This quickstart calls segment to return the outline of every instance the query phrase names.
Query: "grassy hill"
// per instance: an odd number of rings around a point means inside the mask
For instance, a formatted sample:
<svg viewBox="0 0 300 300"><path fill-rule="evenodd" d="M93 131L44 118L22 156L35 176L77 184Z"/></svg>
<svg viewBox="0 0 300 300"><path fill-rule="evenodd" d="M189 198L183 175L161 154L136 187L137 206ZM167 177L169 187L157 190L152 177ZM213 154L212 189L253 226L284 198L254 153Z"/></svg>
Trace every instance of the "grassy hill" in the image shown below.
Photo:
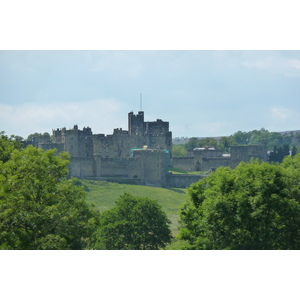
<svg viewBox="0 0 300 300"><path fill-rule="evenodd" d="M171 229L174 236L178 234L178 213L181 205L184 203L187 196L187 189L171 188L160 188L145 186L112 183L100 181L86 180L80 180L81 184L83 184L87 193L87 201L95 203L100 212L111 208L115 206L115 202L119 197L121 195L125 193L130 193L136 196L145 197L157 200L171 221Z"/></svg>

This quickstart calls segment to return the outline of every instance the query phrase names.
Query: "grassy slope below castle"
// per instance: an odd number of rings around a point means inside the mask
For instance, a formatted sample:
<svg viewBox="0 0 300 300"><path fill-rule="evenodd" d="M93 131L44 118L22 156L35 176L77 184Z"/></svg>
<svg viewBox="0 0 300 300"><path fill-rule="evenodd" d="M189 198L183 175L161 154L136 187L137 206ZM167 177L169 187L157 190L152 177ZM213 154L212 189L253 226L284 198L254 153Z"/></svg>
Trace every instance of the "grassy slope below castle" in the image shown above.
<svg viewBox="0 0 300 300"><path fill-rule="evenodd" d="M185 201L187 194L187 189L172 188L168 189L145 186L122 184L88 180L79 180L84 185L87 192L87 201L95 203L97 208L102 212L115 206L115 202L119 197L121 195L125 193L130 193L136 196L146 197L157 200L171 221L171 229L173 236L178 235L178 221L179 217L178 215L180 207Z"/></svg>

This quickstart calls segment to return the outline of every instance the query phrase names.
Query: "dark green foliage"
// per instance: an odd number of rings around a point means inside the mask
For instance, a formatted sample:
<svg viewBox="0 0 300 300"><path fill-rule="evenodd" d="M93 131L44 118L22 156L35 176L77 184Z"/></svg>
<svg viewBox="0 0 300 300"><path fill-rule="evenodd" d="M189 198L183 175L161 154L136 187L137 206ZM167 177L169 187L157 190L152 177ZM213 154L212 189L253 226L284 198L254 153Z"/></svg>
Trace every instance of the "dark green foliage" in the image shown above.
<svg viewBox="0 0 300 300"><path fill-rule="evenodd" d="M10 158L12 151L16 149L21 149L22 147L22 145L20 141L20 138L13 136L10 137L10 138L6 136L4 132L2 132L4 131L0 132L0 162L7 162Z"/></svg>
<svg viewBox="0 0 300 300"><path fill-rule="evenodd" d="M230 137L221 137L218 143L217 148L223 151L229 152L231 146L237 145L237 143L232 136L228 136Z"/></svg>
<svg viewBox="0 0 300 300"><path fill-rule="evenodd" d="M245 145L249 144L250 139L251 135L251 133L249 132L243 132L239 131L235 133L232 136L235 141L238 145Z"/></svg>
<svg viewBox="0 0 300 300"><path fill-rule="evenodd" d="M300 249L300 191L299 187L300 179L299 173L300 167L300 156L296 154L295 158L288 157L282 165L271 165L254 161L249 164L242 163L234 170L222 167L210 176L189 187L189 199L182 209L180 217L181 221L180 238L189 242L188 249Z"/></svg>
<svg viewBox="0 0 300 300"><path fill-rule="evenodd" d="M69 158L67 154L56 156L54 150L44 152L29 145L26 149L12 151L10 158L6 163L0 162L0 249L82 249L86 246L88 239L95 229L98 223L98 212L88 205L85 201L85 194L82 188L75 186L74 181L66 179L68 171Z"/></svg>
<svg viewBox="0 0 300 300"><path fill-rule="evenodd" d="M122 250L152 250L162 248L171 241L171 232L169 228L170 221L168 220L166 215L161 208L157 201L146 198L133 196L130 194L123 194L116 202L116 207L103 212L100 217L100 228L95 236L95 249Z"/></svg>
<svg viewBox="0 0 300 300"><path fill-rule="evenodd" d="M295 154L296 148L300 146L300 133L295 133L291 132L283 135L283 134L276 132L270 132L263 128L259 130L254 130L247 132L243 132L239 131L228 137L222 137L218 140L213 138L209 138L199 139L194 137L189 140L189 142L183 145L188 151L192 150L198 147L214 147L220 150L228 152L231 146L240 145L260 145L266 142L267 149L270 150L276 147L278 151L282 151L285 153L279 153L279 158L273 158L277 155L271 153L270 161L276 161L281 162L284 156L288 155L286 150L293 147Z"/></svg>
<svg viewBox="0 0 300 300"><path fill-rule="evenodd" d="M300 133L296 133L291 132L283 134L276 132L270 132L263 128L259 130L255 130L248 132L243 132L239 131L230 136L238 145L256 145L266 143L268 151L275 148L273 147L281 147L286 149L283 149L284 155L288 155L287 152L287 147L292 148L292 146L300 146ZM233 145L235 144L230 144Z"/></svg>
<svg viewBox="0 0 300 300"><path fill-rule="evenodd" d="M295 145L292 147L291 154L291 156L295 156L297 153L297 149Z"/></svg>
<svg viewBox="0 0 300 300"><path fill-rule="evenodd" d="M185 147L183 146L185 145L173 145L172 149L172 153L173 157L183 157L187 156L187 151Z"/></svg>
<svg viewBox="0 0 300 300"><path fill-rule="evenodd" d="M216 139L212 138L207 138L199 139L194 137L189 140L189 142L184 145L186 149L187 150L189 151L195 149L193 148L210 147L217 147L218 142L217 141Z"/></svg>
<svg viewBox="0 0 300 300"><path fill-rule="evenodd" d="M272 162L277 162L281 163L285 157L290 155L290 152L289 145L285 144L282 146L278 146L280 147L274 146L273 151L270 152L269 157L269 161Z"/></svg>

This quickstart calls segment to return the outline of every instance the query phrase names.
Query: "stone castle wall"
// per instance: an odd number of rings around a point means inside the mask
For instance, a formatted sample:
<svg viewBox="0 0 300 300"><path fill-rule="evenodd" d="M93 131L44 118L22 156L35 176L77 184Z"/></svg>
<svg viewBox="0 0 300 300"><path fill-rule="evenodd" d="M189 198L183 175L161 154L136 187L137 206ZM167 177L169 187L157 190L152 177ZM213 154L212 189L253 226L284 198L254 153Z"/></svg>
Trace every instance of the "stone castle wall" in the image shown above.
<svg viewBox="0 0 300 300"><path fill-rule="evenodd" d="M138 181L147 185L164 186L166 181L165 176L172 150L172 134L169 130L169 123L159 119L153 122L144 122L144 112L140 111L136 116L132 112L128 114L128 130L114 129L113 135L93 134L89 127L79 130L77 124L73 128L68 130L65 128L53 130L52 141L48 140L40 140L39 147L46 150L55 148L60 152L69 152L71 157L71 163L69 168L71 176L79 178L120 178Z"/></svg>
<svg viewBox="0 0 300 300"><path fill-rule="evenodd" d="M176 174L168 174L166 177L166 184L168 187L181 188L185 188L198 181L206 177L205 175L194 175Z"/></svg>
<svg viewBox="0 0 300 300"><path fill-rule="evenodd" d="M87 177L92 177L94 174L94 162L93 158L81 158L71 157L70 165L69 170L71 178L72 177L80 178Z"/></svg>
<svg viewBox="0 0 300 300"><path fill-rule="evenodd" d="M218 158L204 158L201 163L200 166L200 171L207 171L213 169L215 169L221 166L229 167L233 167L233 163L230 157L220 157Z"/></svg>
<svg viewBox="0 0 300 300"><path fill-rule="evenodd" d="M137 177L142 179L143 184L147 185L162 186L166 186L166 175L168 171L168 167L167 158L168 153L166 151L162 151L158 149L154 150L139 150L135 150L132 157L136 160L137 164L133 170L133 175L135 171Z"/></svg>
<svg viewBox="0 0 300 300"><path fill-rule="evenodd" d="M188 157L174 157L172 161L172 167L188 171L206 171L217 168L223 166L234 168L241 162L248 162L252 159L250 158L259 159L263 161L267 161L267 150L266 145L249 145L245 146L232 146L229 154L223 156L222 151L211 148L210 150L206 149L197 149L197 148L190 152Z"/></svg>
<svg viewBox="0 0 300 300"><path fill-rule="evenodd" d="M187 171L193 171L195 170L195 166L194 159L193 157L173 157L172 162L172 167Z"/></svg>
<svg viewBox="0 0 300 300"><path fill-rule="evenodd" d="M53 130L52 138L46 136L40 139L38 146L44 150L55 149L59 152L69 152L71 157L70 176L80 178L104 178L109 181L136 182L147 185L160 186L185 187L198 180L202 176L172 175L167 173L170 166L188 171L206 171L223 166L235 167L242 161L250 161L251 157L267 160L267 152L265 146L237 146L231 147L230 155L224 156L221 151L211 148L205 149L197 148L190 152L187 157L172 158L172 134L169 130L169 122L165 122L159 119L153 122L144 122L144 112L140 111L137 115L132 112L128 113L128 130L116 128L111 135L93 134L91 128L85 127L81 131L76 124L73 128L68 130L65 128Z"/></svg>

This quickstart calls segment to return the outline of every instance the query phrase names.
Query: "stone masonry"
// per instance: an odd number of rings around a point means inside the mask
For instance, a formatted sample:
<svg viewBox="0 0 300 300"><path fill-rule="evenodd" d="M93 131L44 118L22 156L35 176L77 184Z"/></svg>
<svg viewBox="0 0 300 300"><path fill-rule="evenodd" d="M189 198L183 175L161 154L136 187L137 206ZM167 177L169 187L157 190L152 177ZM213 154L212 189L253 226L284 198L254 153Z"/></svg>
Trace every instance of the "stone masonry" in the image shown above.
<svg viewBox="0 0 300 300"><path fill-rule="evenodd" d="M85 127L81 131L76 124L72 129L61 128L53 130L51 138L43 137L39 140L38 147L45 150L56 149L60 152L69 152L71 159L69 173L72 177L120 182L133 183L163 187L167 186L176 187L185 187L199 180L201 176L172 175L168 171L170 166L188 171L207 171L222 166L236 167L242 161L248 162L252 157L267 160L266 146L237 146L231 147L230 154L224 154L219 150L212 148L197 148L190 152L187 157L172 158L172 134L169 130L169 122L165 122L160 119L152 122L144 122L144 111L139 111L137 115L132 112L128 113L128 131L121 128L114 129L113 135L93 134L91 128Z"/></svg>
<svg viewBox="0 0 300 300"><path fill-rule="evenodd" d="M94 178L113 181L126 182L134 181L142 184L158 186L165 186L169 163L172 151L172 134L169 130L169 122L165 122L159 119L153 122L144 122L144 112L140 111L136 116L132 111L128 115L128 130L124 130L120 128L114 130L112 135L97 134L93 134L91 128L87 127L79 130L77 124L73 128L68 130L65 128L53 130L51 140L40 140L39 147L46 150L55 148L60 152L69 152L71 157L70 172L70 176L80 178Z"/></svg>

